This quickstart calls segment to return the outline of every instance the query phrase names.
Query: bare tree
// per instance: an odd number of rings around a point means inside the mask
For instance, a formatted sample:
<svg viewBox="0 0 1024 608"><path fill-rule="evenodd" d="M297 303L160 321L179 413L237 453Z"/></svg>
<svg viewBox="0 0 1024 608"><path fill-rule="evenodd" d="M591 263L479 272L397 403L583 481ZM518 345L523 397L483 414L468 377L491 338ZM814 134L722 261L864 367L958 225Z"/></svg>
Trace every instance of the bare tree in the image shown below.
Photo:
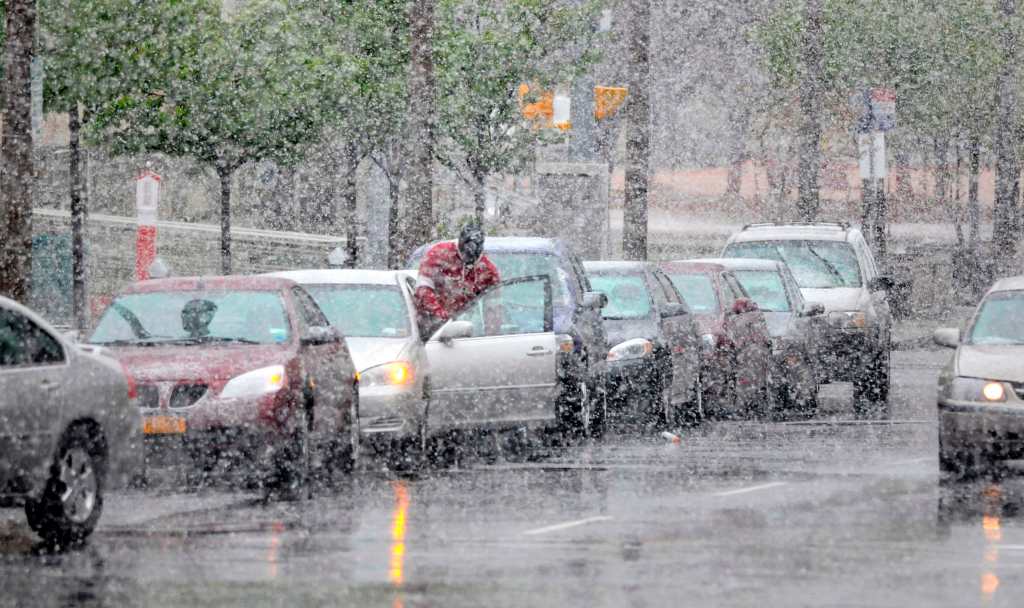
<svg viewBox="0 0 1024 608"><path fill-rule="evenodd" d="M623 255L624 259L647 260L648 238L648 198L650 171L650 59L649 54L651 10L650 0L630 0L631 9L629 31L629 96L626 109L627 125L623 235Z"/></svg>
<svg viewBox="0 0 1024 608"><path fill-rule="evenodd" d="M1018 140L1016 125L1017 101L1016 97L1017 77L1017 39L1015 25L1017 0L1000 0L1000 10L1003 20L1000 38L1001 63L996 93L997 118L996 131L994 138L996 159L996 182L995 203L993 211L993 239L998 255L997 274L1004 275L1009 273L1015 260L1018 236L1016 228L1017 200L1019 185L1020 163L1017 150Z"/></svg>
<svg viewBox="0 0 1024 608"><path fill-rule="evenodd" d="M797 204L800 217L805 221L815 220L820 207L818 178L820 169L820 144L822 129L822 95L823 61L822 4L821 0L807 0L805 11L805 27L802 45L802 61L803 75L799 93L801 116L798 182L799 191Z"/></svg>
<svg viewBox="0 0 1024 608"><path fill-rule="evenodd" d="M25 303L31 289L32 217L32 183L34 175L33 146L31 127L31 65L35 51L36 4L34 0L6 0L6 41L4 47L5 109L2 137L0 141L0 216L2 227L0 245L0 294Z"/></svg>

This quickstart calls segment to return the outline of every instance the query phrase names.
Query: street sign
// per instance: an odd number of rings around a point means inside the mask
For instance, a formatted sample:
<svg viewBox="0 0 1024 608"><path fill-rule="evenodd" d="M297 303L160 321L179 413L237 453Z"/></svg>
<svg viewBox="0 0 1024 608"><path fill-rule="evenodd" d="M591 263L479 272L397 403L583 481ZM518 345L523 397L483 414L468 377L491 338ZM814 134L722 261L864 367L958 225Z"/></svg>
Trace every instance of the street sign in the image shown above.
<svg viewBox="0 0 1024 608"><path fill-rule="evenodd" d="M884 133L880 131L858 134L859 171L862 180L878 180L887 178L887 169Z"/></svg>
<svg viewBox="0 0 1024 608"><path fill-rule="evenodd" d="M136 196L137 218L138 224L136 242L136 280L144 280L150 278L150 271L156 259L156 245L159 192L161 177L153 171L145 169L136 180Z"/></svg>
<svg viewBox="0 0 1024 608"><path fill-rule="evenodd" d="M873 129L884 132L896 128L896 94L895 90L887 88L872 88L869 95Z"/></svg>

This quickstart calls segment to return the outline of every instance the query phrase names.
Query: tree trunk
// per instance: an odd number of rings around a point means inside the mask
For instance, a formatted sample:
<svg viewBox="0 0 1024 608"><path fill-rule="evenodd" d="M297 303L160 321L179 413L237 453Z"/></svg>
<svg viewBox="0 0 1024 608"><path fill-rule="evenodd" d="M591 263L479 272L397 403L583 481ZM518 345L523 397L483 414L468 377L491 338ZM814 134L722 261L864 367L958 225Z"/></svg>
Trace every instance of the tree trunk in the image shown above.
<svg viewBox="0 0 1024 608"><path fill-rule="evenodd" d="M409 252L405 251L403 245L404 240L399 228L400 218L399 210L400 198L400 179L388 176L388 195L389 199L388 222L388 245L388 267L392 269L401 268Z"/></svg>
<svg viewBox="0 0 1024 608"><path fill-rule="evenodd" d="M798 212L802 221L814 221L820 209L819 190L820 153L822 101L823 47L821 0L807 0L805 12L805 26L802 49L803 76L799 92L799 104L802 115L802 122L799 135L800 143L798 178Z"/></svg>
<svg viewBox="0 0 1024 608"><path fill-rule="evenodd" d="M650 112L649 91L650 71L649 52L650 30L650 0L631 0L631 11L629 29L629 98L626 109L627 117L627 128L623 233L623 258L631 260L646 260L648 253L648 199L650 168Z"/></svg>
<svg viewBox="0 0 1024 608"><path fill-rule="evenodd" d="M86 286L86 269L84 231L87 214L86 202L83 198L83 187L82 156L80 144L80 130L81 126L77 104L69 113L69 167L70 189L70 209L72 252L72 297L74 328L80 331L85 330L88 324Z"/></svg>
<svg viewBox="0 0 1024 608"><path fill-rule="evenodd" d="M357 206L357 172L359 161L358 146L353 142L347 142L343 148L345 171L345 175L343 180L341 197L343 205L343 215L346 226L346 267L353 268L357 267L359 250L358 241Z"/></svg>
<svg viewBox="0 0 1024 608"><path fill-rule="evenodd" d="M980 135L977 131L972 131L968 140L969 173L967 212L968 234L967 246L973 260L976 252L980 231L980 219L979 186L981 146Z"/></svg>
<svg viewBox="0 0 1024 608"><path fill-rule="evenodd" d="M1003 23L1001 38L1002 63L998 77L997 90L997 117L996 132L994 137L996 158L996 188L993 215L993 241L997 254L997 275L1002 276L1011 273L1015 265L1018 235L1015 230L1017 201L1016 197L1020 168L1017 152L1016 107L1016 88L1018 84L1016 79L1017 45L1014 23L1016 19L1016 0L1000 0Z"/></svg>
<svg viewBox="0 0 1024 608"><path fill-rule="evenodd" d="M748 157L747 152L747 144L751 110L746 105L740 112L738 117L731 121L735 129L735 139L732 143L729 155L729 167L727 177L727 185L726 194L728 199L734 201L740 198L744 164Z"/></svg>
<svg viewBox="0 0 1024 608"><path fill-rule="evenodd" d="M2 136L0 140L0 238L0 294L26 304L31 289L32 247L32 184L34 175L33 146L31 126L31 65L35 51L36 4L34 0L7 0L5 7L6 22L6 39L4 47L5 111Z"/></svg>
<svg viewBox="0 0 1024 608"><path fill-rule="evenodd" d="M414 246L430 241L433 234L433 212L432 208L433 184L435 97L434 85L433 42L435 0L411 0L409 12L410 34L410 58L408 119L410 136L407 143L409 164L407 176L407 188L408 212L404 238L394 242L405 246L400 250L395 251L403 260Z"/></svg>
<svg viewBox="0 0 1024 608"><path fill-rule="evenodd" d="M474 216L479 225L483 226L485 210L486 210L486 175L481 168L476 167L471 170L473 181Z"/></svg>
<svg viewBox="0 0 1024 608"><path fill-rule="evenodd" d="M231 224L231 199L232 177L234 169L223 165L218 165L217 172L220 183L220 198L221 208L220 212L221 226L221 260L222 274L227 275L232 274L232 247Z"/></svg>

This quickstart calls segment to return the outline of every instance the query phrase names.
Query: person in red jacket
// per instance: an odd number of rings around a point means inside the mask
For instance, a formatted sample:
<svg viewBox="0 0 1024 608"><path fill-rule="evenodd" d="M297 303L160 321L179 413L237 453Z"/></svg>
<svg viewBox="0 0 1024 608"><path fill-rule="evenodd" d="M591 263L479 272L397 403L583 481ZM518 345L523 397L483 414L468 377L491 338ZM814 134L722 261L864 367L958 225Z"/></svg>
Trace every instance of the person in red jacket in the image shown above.
<svg viewBox="0 0 1024 608"><path fill-rule="evenodd" d="M441 242L428 249L420 265L415 300L424 340L448 320L459 313L475 298L486 289L500 282L497 267L483 254L484 234L480 225L474 221L463 226L457 243Z"/></svg>

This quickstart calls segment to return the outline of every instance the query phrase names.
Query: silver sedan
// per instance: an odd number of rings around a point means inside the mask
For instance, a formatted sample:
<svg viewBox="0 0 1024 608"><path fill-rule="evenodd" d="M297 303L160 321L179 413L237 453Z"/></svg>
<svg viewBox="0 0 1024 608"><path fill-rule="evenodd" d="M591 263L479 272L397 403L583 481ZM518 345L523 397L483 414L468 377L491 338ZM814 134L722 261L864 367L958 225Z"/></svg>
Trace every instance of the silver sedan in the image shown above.
<svg viewBox="0 0 1024 608"><path fill-rule="evenodd" d="M83 541L95 528L102 510L104 489L122 484L128 475L141 469L141 421L138 409L130 399L133 386L118 362L65 341L54 328L29 309L0 296L0 505L9 506L24 504L29 526L48 543L64 546Z"/></svg>

